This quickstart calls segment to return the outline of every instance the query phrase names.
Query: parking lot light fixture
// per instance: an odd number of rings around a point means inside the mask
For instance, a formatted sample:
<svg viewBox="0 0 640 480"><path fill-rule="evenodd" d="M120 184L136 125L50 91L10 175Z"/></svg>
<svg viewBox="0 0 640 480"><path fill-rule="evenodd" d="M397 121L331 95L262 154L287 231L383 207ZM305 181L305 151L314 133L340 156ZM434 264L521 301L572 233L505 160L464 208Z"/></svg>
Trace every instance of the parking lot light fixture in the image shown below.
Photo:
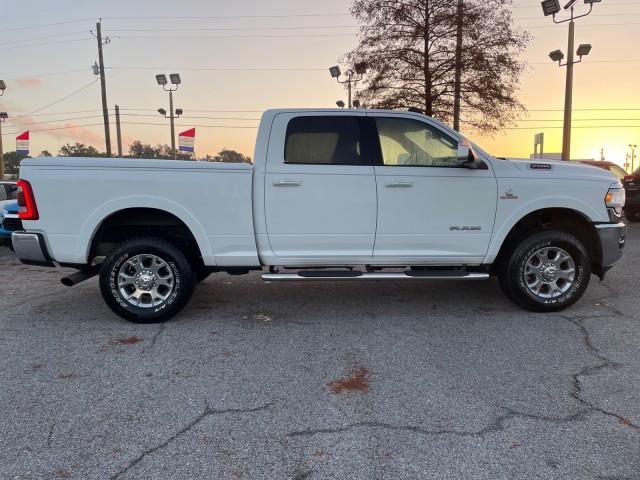
<svg viewBox="0 0 640 480"><path fill-rule="evenodd" d="M574 20L587 16L592 12L594 2L599 4L600 0L584 0L585 4L589 5L589 11L581 15L574 15L574 10L577 0L570 0L563 6L564 10L570 11L570 17L563 20L556 20L556 14L560 12L560 4L559 0L543 0L541 3L544 15L553 17L554 24L569 22L567 62L563 65L564 53L558 49L548 54L552 61L558 62L559 66L566 66L565 97L563 132L562 155L562 160L570 160L571 136L572 101L573 79L573 65L582 61L582 57L589 54L591 48L591 44L581 44L576 52L574 50ZM574 52L580 58L580 59L574 62Z"/></svg>
<svg viewBox="0 0 640 480"><path fill-rule="evenodd" d="M554 15L559 12L560 12L560 7L559 0L545 0L541 2L543 12L545 16Z"/></svg>
<svg viewBox="0 0 640 480"><path fill-rule="evenodd" d="M340 81L339 78L341 74L340 68L337 66L330 67L329 70L332 78L336 78L337 82L342 84L347 83L348 85L348 99L347 106L350 110L352 107L352 84L362 79L362 75L366 73L366 62L359 62L354 64L353 70L349 70L344 74L348 77L345 81Z"/></svg>
<svg viewBox="0 0 640 480"><path fill-rule="evenodd" d="M550 51L549 57L550 57L552 61L561 63L560 62L564 59L564 53L560 50L555 50L551 52Z"/></svg>
<svg viewBox="0 0 640 480"><path fill-rule="evenodd" d="M578 48L576 53L579 57L586 56L589 54L592 48L591 44L581 44Z"/></svg>
<svg viewBox="0 0 640 480"><path fill-rule="evenodd" d="M163 74L157 74L156 79L157 83L162 86L164 90L169 92L169 97L170 101L169 112L171 135L171 150L174 160L177 158L177 154L175 146L175 131L174 118L173 95L173 91L177 90L181 82L181 76L177 73L171 73L169 77L172 85L175 85L175 88L168 87L167 75ZM167 112L163 109L158 109L158 112L165 117ZM180 114L177 113L178 109L174 111L179 116L183 112L180 108Z"/></svg>
<svg viewBox="0 0 640 480"><path fill-rule="evenodd" d="M6 82L5 84L4 80L0 80L0 96L2 96L3 95L6 88Z"/></svg>

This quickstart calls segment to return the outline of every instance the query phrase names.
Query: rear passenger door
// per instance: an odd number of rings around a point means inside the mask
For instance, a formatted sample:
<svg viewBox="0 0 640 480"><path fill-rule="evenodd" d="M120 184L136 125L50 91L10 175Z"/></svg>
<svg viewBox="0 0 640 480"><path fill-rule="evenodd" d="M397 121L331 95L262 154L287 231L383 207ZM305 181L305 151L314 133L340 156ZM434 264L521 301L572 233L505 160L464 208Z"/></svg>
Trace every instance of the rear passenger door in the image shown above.
<svg viewBox="0 0 640 480"><path fill-rule="evenodd" d="M376 223L376 185L373 167L362 136L364 114L338 114L334 112L279 113L273 122L271 136L275 140L269 143L265 180L265 216L268 239L273 252L278 257L297 259L310 258L315 264L337 262L346 260L368 262L372 258Z"/></svg>

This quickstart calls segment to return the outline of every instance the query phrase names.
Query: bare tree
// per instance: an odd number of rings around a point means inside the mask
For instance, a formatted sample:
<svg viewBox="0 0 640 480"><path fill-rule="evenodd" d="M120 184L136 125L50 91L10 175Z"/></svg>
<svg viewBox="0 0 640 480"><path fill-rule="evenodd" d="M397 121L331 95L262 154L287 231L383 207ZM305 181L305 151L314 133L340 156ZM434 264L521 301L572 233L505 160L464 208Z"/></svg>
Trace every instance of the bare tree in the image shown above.
<svg viewBox="0 0 640 480"><path fill-rule="evenodd" d="M358 93L361 104L373 108L404 109L414 106L423 109L426 114L446 123L452 123L454 106L456 52L457 2L450 0L354 0L351 12L362 25L359 47L341 57L341 62L351 66L360 61L367 63L367 74ZM518 60L518 56L526 47L530 39L529 34L514 27L509 7L513 0L465 0L462 21L463 34L461 96L461 123L468 128L485 133L492 133L513 123L525 110L518 98L520 78L526 67L525 63Z"/></svg>

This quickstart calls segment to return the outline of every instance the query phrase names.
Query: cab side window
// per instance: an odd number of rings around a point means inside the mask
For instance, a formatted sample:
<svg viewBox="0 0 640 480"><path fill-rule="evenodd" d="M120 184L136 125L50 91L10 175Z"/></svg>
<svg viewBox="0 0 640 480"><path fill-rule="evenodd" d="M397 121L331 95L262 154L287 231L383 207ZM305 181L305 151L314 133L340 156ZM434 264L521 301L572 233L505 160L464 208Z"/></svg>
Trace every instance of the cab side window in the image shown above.
<svg viewBox="0 0 640 480"><path fill-rule="evenodd" d="M284 155L284 161L288 164L320 164L363 165L360 149L360 129L357 117L337 116L302 116L291 119L287 127Z"/></svg>
<svg viewBox="0 0 640 480"><path fill-rule="evenodd" d="M457 161L458 141L437 129L417 120L385 117L377 117L375 121L378 133L384 165L395 166L410 166L459 168L463 166Z"/></svg>

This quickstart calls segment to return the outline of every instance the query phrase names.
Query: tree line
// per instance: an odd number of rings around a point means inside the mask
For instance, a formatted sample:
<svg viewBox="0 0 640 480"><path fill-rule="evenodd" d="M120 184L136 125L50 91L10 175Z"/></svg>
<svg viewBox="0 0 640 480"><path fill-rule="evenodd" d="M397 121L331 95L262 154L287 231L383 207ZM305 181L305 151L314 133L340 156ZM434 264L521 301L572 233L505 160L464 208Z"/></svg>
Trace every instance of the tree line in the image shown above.
<svg viewBox="0 0 640 480"><path fill-rule="evenodd" d="M208 154L203 157L196 157L193 153L176 151L176 160L191 161L224 162L229 163L251 163L251 158L233 150L223 148L216 155L212 156ZM163 159L173 159L172 151L170 146L158 144L155 146L136 141L131 144L128 153L122 158ZM67 143L59 149L57 156L70 157L106 157L106 153L98 151L95 147L79 143L71 144ZM9 177L17 177L19 170L20 161L25 158L32 158L31 156L17 153L14 151L3 154L4 164L4 173ZM51 157L53 156L48 150L44 150L37 156L42 157Z"/></svg>

